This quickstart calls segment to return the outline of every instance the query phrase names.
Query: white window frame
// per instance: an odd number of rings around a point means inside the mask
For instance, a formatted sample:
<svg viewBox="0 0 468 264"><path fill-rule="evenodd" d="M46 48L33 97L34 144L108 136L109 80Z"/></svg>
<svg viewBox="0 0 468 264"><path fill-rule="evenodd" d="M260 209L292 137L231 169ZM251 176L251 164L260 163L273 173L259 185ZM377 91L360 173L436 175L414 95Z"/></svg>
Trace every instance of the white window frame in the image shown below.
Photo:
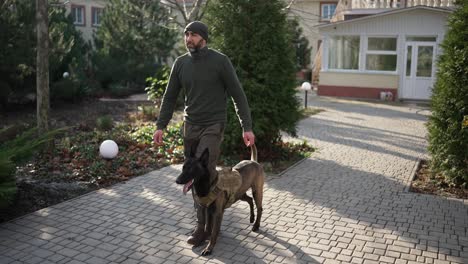
<svg viewBox="0 0 468 264"><path fill-rule="evenodd" d="M326 72L349 73L357 73L378 74L399 75L398 69L402 67L402 58L398 53L401 47L402 36L398 35L397 36L393 35L389 36L375 35L359 34L361 35L351 34L324 34L323 39L322 45L323 49L322 64L322 71ZM396 71L372 71L366 70L366 53L368 50L368 37L374 38L376 37L393 38L397 38L397 51L392 53L397 55L397 62ZM360 36L359 61L359 65L358 69L335 69L330 67L329 57L330 47L330 39L337 36Z"/></svg>
<svg viewBox="0 0 468 264"><path fill-rule="evenodd" d="M103 13L103 8L99 7L91 7L91 22L92 26L97 27L99 27L101 24L101 20ZM96 23L96 20L98 20L98 23Z"/></svg>
<svg viewBox="0 0 468 264"><path fill-rule="evenodd" d="M330 21L333 16L335 12L337 7L337 3L335 2L322 2L324 3L320 3L320 21ZM324 11L324 7L327 6L328 6L328 11L329 9L327 16L325 16ZM335 11L332 13L330 13L330 8L331 6L335 6Z"/></svg>
<svg viewBox="0 0 468 264"><path fill-rule="evenodd" d="M85 10L85 6L81 5L73 5L72 4L71 9L73 20L74 25L81 26L85 26L86 24L86 22L85 17L86 19ZM81 10L81 16L78 16L81 18L81 22L79 21L78 20L77 11L78 9Z"/></svg>
<svg viewBox="0 0 468 264"><path fill-rule="evenodd" d="M398 54L399 40L398 36L377 36L367 35L369 36L365 36L365 40L363 50L363 55L364 57L362 61L364 63L360 66L362 66L362 70L363 72L376 73L397 73L399 64L398 63L399 57L398 59ZM395 69L394 71L372 70L368 70L367 67L367 55L395 55L397 60L396 62ZM394 38L396 41L396 50L394 51L372 50L369 50L368 45L370 37L371 38Z"/></svg>
<svg viewBox="0 0 468 264"><path fill-rule="evenodd" d="M356 73L360 71L361 71L362 55L362 40L363 42L362 36L354 34L334 34L332 35L328 35L326 39L327 44L326 45L327 49L326 50L326 66L327 71L334 72L345 72L352 73L352 72ZM358 50L358 68L356 69L344 69L330 68L329 54L330 50L330 42L331 38L336 37L338 36L355 37L359 37L359 42L360 42Z"/></svg>

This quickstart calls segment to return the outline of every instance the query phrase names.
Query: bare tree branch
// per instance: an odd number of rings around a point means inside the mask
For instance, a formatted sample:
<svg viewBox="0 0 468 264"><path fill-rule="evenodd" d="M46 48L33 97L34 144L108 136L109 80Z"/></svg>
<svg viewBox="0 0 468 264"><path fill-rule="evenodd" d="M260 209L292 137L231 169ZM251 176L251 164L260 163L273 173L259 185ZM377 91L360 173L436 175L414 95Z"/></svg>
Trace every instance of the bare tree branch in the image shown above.
<svg viewBox="0 0 468 264"><path fill-rule="evenodd" d="M191 10L188 14L189 22L196 20L197 20L199 11L203 2L203 0L196 0ZM184 1L185 3L185 0Z"/></svg>
<svg viewBox="0 0 468 264"><path fill-rule="evenodd" d="M287 5L285 9L288 9L294 4L295 0L291 0L288 5Z"/></svg>
<svg viewBox="0 0 468 264"><path fill-rule="evenodd" d="M188 17L187 6L185 0L181 0L183 1L183 12L186 16L187 17Z"/></svg>
<svg viewBox="0 0 468 264"><path fill-rule="evenodd" d="M185 0L165 0L160 3L175 9L182 15L183 21L175 21L176 24L183 28L187 24L195 20L199 20L203 17L206 5L209 3L209 0L195 0L191 1Z"/></svg>
<svg viewBox="0 0 468 264"><path fill-rule="evenodd" d="M186 10L185 5L186 5L185 0L184 1L183 6L181 5L180 4L178 0L167 0L165 1L172 5L169 5L169 6L178 10L182 15L185 22L188 20L187 15L185 11ZM176 23L179 24L180 24L180 22ZM161 3L163 3L162 1Z"/></svg>
<svg viewBox="0 0 468 264"><path fill-rule="evenodd" d="M207 8L202 8L200 12L200 14L197 20L201 20L203 17L205 13L206 9ZM205 3L205 7L208 6L208 5L210 1L211 0L206 0Z"/></svg>

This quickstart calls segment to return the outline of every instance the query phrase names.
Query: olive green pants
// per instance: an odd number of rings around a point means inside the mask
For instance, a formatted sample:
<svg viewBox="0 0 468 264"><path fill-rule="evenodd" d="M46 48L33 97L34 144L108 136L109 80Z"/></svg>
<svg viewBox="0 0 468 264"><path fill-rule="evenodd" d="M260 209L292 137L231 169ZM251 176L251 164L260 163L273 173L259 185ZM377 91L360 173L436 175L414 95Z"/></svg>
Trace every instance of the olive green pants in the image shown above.
<svg viewBox="0 0 468 264"><path fill-rule="evenodd" d="M185 123L184 126L184 154L185 158L189 158L192 148L196 149L195 154L196 157L200 157L205 149L209 149L209 159L208 168L210 172L210 178L213 179L216 175L216 166L220 153L220 149L224 133L224 124L215 124L206 126L202 126ZM205 219L206 214L205 209L201 207L196 203L194 201L194 205L197 213L197 222L199 227L204 227L206 222ZM194 196L194 189L192 189L192 193Z"/></svg>

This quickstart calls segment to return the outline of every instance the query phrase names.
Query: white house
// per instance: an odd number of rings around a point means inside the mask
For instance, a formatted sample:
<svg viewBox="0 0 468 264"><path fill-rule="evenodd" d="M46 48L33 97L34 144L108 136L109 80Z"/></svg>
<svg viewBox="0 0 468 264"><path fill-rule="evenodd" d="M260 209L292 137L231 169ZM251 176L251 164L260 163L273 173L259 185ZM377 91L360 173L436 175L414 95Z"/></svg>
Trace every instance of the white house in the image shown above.
<svg viewBox="0 0 468 264"><path fill-rule="evenodd" d="M432 6L419 5L415 6L398 8L396 2L391 2L387 0L386 4L373 9L374 13L370 13L368 8L356 8L355 12L346 12L346 8L338 9L336 16L344 20L338 19L331 23L319 26L319 30L323 40L323 52L318 91L318 95L366 98L380 98L383 92L390 94L391 100L400 99L429 100L431 93L431 89L435 80L437 56L440 52L440 45L447 29L447 20L452 11L449 1L442 8L440 5ZM378 1L370 1L375 4Z"/></svg>

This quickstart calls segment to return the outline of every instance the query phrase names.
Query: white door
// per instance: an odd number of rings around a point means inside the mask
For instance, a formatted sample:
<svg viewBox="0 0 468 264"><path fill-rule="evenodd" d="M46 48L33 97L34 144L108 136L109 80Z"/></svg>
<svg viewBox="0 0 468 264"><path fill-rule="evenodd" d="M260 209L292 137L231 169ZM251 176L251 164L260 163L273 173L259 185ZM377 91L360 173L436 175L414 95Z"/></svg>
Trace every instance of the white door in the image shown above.
<svg viewBox="0 0 468 264"><path fill-rule="evenodd" d="M407 42L405 52L405 69L403 81L402 98L405 99L416 99L427 100L430 98L434 80L434 74L436 43L432 42Z"/></svg>

